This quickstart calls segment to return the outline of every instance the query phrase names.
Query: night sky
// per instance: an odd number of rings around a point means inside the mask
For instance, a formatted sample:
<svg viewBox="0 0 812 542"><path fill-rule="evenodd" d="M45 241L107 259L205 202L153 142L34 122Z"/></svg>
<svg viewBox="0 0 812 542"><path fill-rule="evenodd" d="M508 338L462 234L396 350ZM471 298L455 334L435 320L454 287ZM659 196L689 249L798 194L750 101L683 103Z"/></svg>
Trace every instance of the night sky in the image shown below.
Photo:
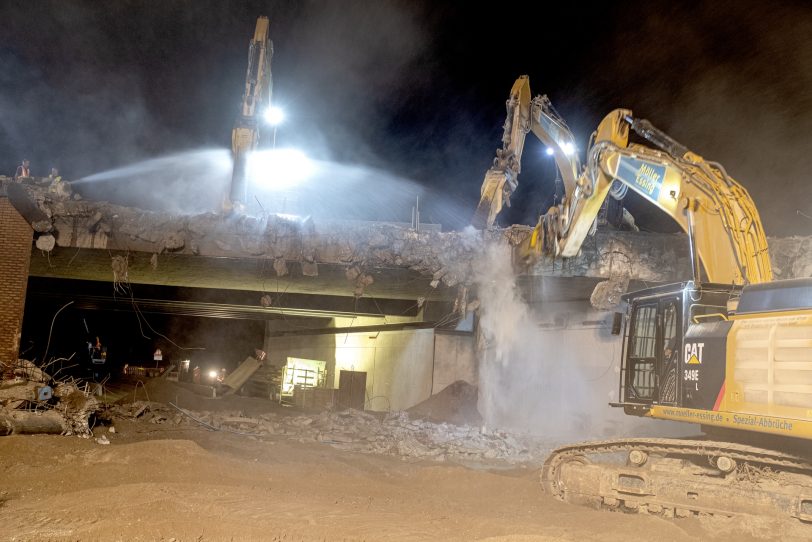
<svg viewBox="0 0 812 542"><path fill-rule="evenodd" d="M312 157L352 167L362 166L416 183L423 189L424 220L455 228L463 227L477 203L482 177L499 145L507 95L516 76L529 73L533 92L548 94L577 136L583 153L589 135L603 116L616 107L628 107L704 157L718 161L753 194L770 235L812 234L812 201L807 191L812 163L812 11L801 2L603 2L591 7L575 2L491 3L474 8L472 2L392 1L73 1L4 1L0 7L0 172L10 175L21 158L30 157L34 175L44 175L55 165L71 180L147 159L194 150L227 148L243 88L248 44L258 15L269 15L274 46L274 101L286 110L289 121L278 130L279 142L304 149ZM515 206L501 217L501 223L534 223L538 214L551 204L554 171L535 140L526 149ZM128 182L130 192L101 183L96 194L82 186L84 193L137 204L137 194L155 193L155 184L148 179ZM645 229L673 232L674 225L633 197L628 203ZM149 205L179 197L169 193L148 201ZM365 190L375 191L374 173Z"/></svg>

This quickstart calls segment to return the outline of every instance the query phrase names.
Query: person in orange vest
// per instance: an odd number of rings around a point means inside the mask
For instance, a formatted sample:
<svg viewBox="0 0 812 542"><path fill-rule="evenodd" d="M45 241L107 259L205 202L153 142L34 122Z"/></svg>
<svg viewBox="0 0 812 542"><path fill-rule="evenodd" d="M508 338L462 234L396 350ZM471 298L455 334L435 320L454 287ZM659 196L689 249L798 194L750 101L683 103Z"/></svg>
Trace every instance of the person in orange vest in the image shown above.
<svg viewBox="0 0 812 542"><path fill-rule="evenodd" d="M14 181L20 182L21 178L26 177L30 177L30 162L28 159L24 159L21 164L17 169L14 176Z"/></svg>

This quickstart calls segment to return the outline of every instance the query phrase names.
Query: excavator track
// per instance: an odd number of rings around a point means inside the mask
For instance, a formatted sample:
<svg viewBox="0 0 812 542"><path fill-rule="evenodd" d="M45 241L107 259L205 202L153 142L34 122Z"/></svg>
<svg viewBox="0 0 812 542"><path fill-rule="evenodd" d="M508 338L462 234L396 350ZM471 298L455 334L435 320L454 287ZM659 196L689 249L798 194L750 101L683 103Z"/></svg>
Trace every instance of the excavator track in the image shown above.
<svg viewBox="0 0 812 542"><path fill-rule="evenodd" d="M795 518L812 526L812 460L802 456L741 444L715 441L673 439L628 438L615 440L595 441L561 447L551 453L542 468L541 481L544 491L566 502L594 507L675 517L718 515L729 517L745 514Z"/></svg>

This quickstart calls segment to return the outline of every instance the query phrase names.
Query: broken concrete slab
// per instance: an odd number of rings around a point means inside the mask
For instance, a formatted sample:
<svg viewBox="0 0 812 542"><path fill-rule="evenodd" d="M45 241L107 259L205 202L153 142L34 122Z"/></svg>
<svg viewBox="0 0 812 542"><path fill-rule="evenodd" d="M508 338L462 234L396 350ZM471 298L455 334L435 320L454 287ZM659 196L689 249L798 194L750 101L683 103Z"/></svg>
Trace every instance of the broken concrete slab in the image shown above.
<svg viewBox="0 0 812 542"><path fill-rule="evenodd" d="M503 243L516 247L531 234L532 228L524 226L478 231L444 232L433 229L415 230L399 224L340 221L299 220L275 215L260 217L238 216L226 217L213 213L194 215L174 215L141 210L107 203L50 198L46 189L35 182L29 184L12 183L29 196L27 202L34 206L39 231L52 231L55 243L49 252L56 252L63 248L93 248L113 251L114 255L143 253L184 255L241 260L268 260L277 277L289 275L289 265L297 265L301 275L311 278L321 277L324 265L342 266L346 271L345 295L365 295L373 283L377 289L381 282L376 270L397 268L411 270L426 278L432 288L446 288L445 296L454 299L455 293L449 289L459 285L471 285L473 281L472 262L479 257L486 243ZM686 280L691 277L688 243L686 235L604 231L600 231L586 240L578 256L570 259L542 260L518 273L531 276L582 277L609 279L628 276L630 280L657 283ZM812 236L769 240L777 278L812 276ZM47 239L39 242L40 250L47 250L51 243ZM0 177L0 185L9 187L10 179ZM366 275L359 284L358 277Z"/></svg>

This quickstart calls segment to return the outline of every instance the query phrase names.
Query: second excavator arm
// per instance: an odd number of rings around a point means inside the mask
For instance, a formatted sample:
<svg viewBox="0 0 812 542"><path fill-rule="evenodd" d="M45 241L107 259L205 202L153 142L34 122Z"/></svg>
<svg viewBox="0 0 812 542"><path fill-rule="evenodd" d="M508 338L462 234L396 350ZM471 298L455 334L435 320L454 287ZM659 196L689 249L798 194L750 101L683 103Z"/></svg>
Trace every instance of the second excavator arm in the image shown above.
<svg viewBox="0 0 812 542"><path fill-rule="evenodd" d="M594 142L587 154L587 163L572 191L568 189L564 200L541 218L528 243L532 249L563 257L571 257L577 255L598 214L599 209L610 192L624 186L630 188L671 216L690 236L695 275L702 261L709 282L728 284L765 283L773 278L765 233L754 203L745 188L729 176L720 164L707 161L680 144L645 120L635 118L629 110L617 109L605 117L594 135ZM656 147L628 143L630 129Z"/></svg>
<svg viewBox="0 0 812 542"><path fill-rule="evenodd" d="M493 165L486 173L481 189L481 198L472 220L472 225L479 229L492 226L498 214L504 206L510 206L510 197L517 187L526 134L530 131L543 142L552 153L566 188L570 191L574 186L580 167L575 149L574 137L561 117L557 114L546 96L538 96L532 99L528 76L524 75L518 78L513 85L507 104L507 113L502 140L502 147L497 150Z"/></svg>

